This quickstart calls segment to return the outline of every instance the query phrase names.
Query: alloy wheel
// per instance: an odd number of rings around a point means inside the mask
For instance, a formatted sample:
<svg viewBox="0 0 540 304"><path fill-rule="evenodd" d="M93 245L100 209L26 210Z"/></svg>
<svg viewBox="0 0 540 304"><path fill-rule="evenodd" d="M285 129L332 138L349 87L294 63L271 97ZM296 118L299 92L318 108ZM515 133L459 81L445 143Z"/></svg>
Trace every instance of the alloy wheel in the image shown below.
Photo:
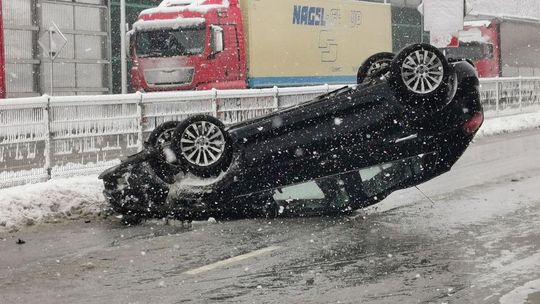
<svg viewBox="0 0 540 304"><path fill-rule="evenodd" d="M168 146L171 144L172 138L175 128L171 128L165 130L161 133L159 135L156 142L158 146L163 148Z"/></svg>
<svg viewBox="0 0 540 304"><path fill-rule="evenodd" d="M391 62L391 60L379 60L381 61L377 61L370 65L369 70L368 68L367 76L370 77L376 72L380 70L389 66Z"/></svg>
<svg viewBox="0 0 540 304"><path fill-rule="evenodd" d="M225 137L219 127L212 123L207 121L197 121L185 128L181 136L180 145L182 154L187 161L198 166L207 167L217 162L221 157L225 149Z"/></svg>
<svg viewBox="0 0 540 304"><path fill-rule="evenodd" d="M406 57L401 67L401 74L403 81L409 90L415 93L422 94L426 94L432 92L438 88L443 81L444 73L443 64L437 55L433 52L426 50L417 50Z"/></svg>

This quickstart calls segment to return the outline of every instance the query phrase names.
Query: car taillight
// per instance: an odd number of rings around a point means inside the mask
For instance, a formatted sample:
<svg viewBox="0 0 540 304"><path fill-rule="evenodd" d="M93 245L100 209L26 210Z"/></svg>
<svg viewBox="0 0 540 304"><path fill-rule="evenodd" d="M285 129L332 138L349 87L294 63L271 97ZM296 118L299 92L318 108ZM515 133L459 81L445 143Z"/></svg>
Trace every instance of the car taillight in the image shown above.
<svg viewBox="0 0 540 304"><path fill-rule="evenodd" d="M469 135L471 135L475 133L481 126L484 120L484 116L482 111L475 113L471 118L464 123L463 128L464 132Z"/></svg>

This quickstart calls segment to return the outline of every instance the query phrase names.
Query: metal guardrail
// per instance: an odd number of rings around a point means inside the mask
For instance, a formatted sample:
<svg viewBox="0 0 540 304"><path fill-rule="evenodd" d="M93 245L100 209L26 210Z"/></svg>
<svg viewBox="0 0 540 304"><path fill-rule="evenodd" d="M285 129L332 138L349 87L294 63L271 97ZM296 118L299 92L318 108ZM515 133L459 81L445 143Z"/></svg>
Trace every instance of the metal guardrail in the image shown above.
<svg viewBox="0 0 540 304"><path fill-rule="evenodd" d="M480 81L481 85L480 89L481 99L487 117L511 115L523 112L527 112L540 110L540 77L513 77L511 78L485 78Z"/></svg>
<svg viewBox="0 0 540 304"><path fill-rule="evenodd" d="M0 101L0 188L35 182L45 181L52 178L97 173L142 148L144 138L157 126L166 121L183 119L194 114L204 113L216 116L226 123L232 123L266 114L281 108L290 106L313 98L318 95L340 87L324 85L311 87L258 89L254 90L224 90L154 93L140 93L121 95L39 97L33 98L8 99Z"/></svg>
<svg viewBox="0 0 540 304"><path fill-rule="evenodd" d="M326 85L310 87L233 90L224 90L154 93L140 93L121 95L43 97L0 100L0 188L47 180L52 178L97 173L142 148L143 140L157 125L170 120L181 120L193 114L204 113L214 115L226 123L232 123L259 116L308 100L339 87ZM540 78L501 78L497 79L482 79L481 84L481 97L488 117L540 110Z"/></svg>

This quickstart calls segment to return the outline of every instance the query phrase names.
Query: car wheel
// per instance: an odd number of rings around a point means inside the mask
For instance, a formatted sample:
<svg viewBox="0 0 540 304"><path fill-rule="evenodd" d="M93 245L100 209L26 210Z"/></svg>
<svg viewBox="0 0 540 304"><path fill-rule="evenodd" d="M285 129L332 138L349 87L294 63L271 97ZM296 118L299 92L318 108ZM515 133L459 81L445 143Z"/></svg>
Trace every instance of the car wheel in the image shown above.
<svg viewBox="0 0 540 304"><path fill-rule="evenodd" d="M171 147L182 165L183 169L198 176L203 177L215 176L228 168L231 162L232 156L232 150L231 139L222 122L212 116L206 115L196 115L181 122L176 129L172 140Z"/></svg>
<svg viewBox="0 0 540 304"><path fill-rule="evenodd" d="M160 147L169 146L171 142L174 131L178 126L181 123L177 121L168 121L161 124L154 129L149 136L146 141L146 145L154 147Z"/></svg>
<svg viewBox="0 0 540 304"><path fill-rule="evenodd" d="M180 169L175 162L167 162L166 150L170 147L175 129L181 124L177 121L169 121L161 124L154 129L149 136L146 142L146 146L157 148L161 151L158 158L151 159L149 163L152 167L157 175L163 180L169 183L174 182L174 176L180 172Z"/></svg>
<svg viewBox="0 0 540 304"><path fill-rule="evenodd" d="M394 53L386 52L381 52L373 55L369 57L363 62L358 71L357 76L357 83L359 84L363 82L367 79L372 79L377 76L382 74L387 71L395 55Z"/></svg>
<svg viewBox="0 0 540 304"><path fill-rule="evenodd" d="M448 97L453 88L455 78L445 57L436 47L428 44L413 44L401 50L392 61L390 65L390 70L389 83L394 88L396 96L407 106L422 107L426 110L431 111L436 110L447 104L450 98Z"/></svg>

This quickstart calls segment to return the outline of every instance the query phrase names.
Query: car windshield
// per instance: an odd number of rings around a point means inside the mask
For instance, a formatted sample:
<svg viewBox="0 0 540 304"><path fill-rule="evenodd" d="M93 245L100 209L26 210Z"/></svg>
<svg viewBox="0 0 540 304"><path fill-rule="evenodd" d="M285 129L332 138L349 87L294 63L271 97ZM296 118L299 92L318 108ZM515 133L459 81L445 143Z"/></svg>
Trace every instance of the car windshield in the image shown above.
<svg viewBox="0 0 540 304"><path fill-rule="evenodd" d="M421 174L423 166L427 155L419 155L403 159L367 167L357 171L353 171L330 177L315 180L296 185L285 187L274 192L273 199L281 205L294 212L308 213L315 210L320 211L346 206L350 202L354 200L360 200L378 196L384 196L387 192L401 184L406 184L416 177Z"/></svg>
<svg viewBox="0 0 540 304"><path fill-rule="evenodd" d="M139 57L161 57L184 56L200 54L204 51L205 41L205 32L204 28L182 28L184 29L172 30L166 30L146 31L137 33L136 40L136 52Z"/></svg>
<svg viewBox="0 0 540 304"><path fill-rule="evenodd" d="M487 59L492 58L493 54L493 44L477 43L461 43L459 47L455 48L450 47L448 48L443 48L445 53L448 58L455 58L459 59L461 58L465 58L475 61L473 60Z"/></svg>

